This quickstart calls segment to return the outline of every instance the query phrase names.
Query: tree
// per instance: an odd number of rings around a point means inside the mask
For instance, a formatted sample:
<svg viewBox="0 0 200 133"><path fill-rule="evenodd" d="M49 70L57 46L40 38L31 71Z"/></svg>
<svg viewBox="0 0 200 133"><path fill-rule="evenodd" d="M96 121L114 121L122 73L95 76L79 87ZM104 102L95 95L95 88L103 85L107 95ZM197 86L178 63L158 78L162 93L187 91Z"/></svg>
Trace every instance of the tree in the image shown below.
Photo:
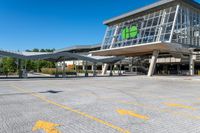
<svg viewBox="0 0 200 133"><path fill-rule="evenodd" d="M24 50L27 52L31 52L31 50Z"/></svg>
<svg viewBox="0 0 200 133"><path fill-rule="evenodd" d="M0 74L4 73L3 72L3 67L2 58L0 58Z"/></svg>
<svg viewBox="0 0 200 133"><path fill-rule="evenodd" d="M10 73L15 73L17 70L16 59L8 57L6 57L2 59L2 66L4 74L7 75Z"/></svg>
<svg viewBox="0 0 200 133"><path fill-rule="evenodd" d="M40 72L42 68L55 68L55 64L52 62L47 61L43 60L29 61L31 60L27 61L27 70L30 71L30 70L37 71L39 69ZM39 49L35 48L31 50L27 50L25 51L32 52L52 52L56 50L54 49Z"/></svg>
<svg viewBox="0 0 200 133"><path fill-rule="evenodd" d="M41 49L40 52L46 52L46 50L45 49Z"/></svg>
<svg viewBox="0 0 200 133"><path fill-rule="evenodd" d="M27 71L37 71L37 70L41 71L42 68L55 68L55 64L52 62L47 61L43 60L25 60L21 59L21 65L23 65L24 66L26 62L26 67ZM16 73L18 69L17 66L17 62L18 60L14 58L6 57L1 59L0 60L0 73L2 73L6 75L11 74ZM32 49L34 50L26 50L26 52L52 52L56 50L54 49L42 49L40 50L36 48Z"/></svg>
<svg viewBox="0 0 200 133"><path fill-rule="evenodd" d="M28 60L27 62L26 60L27 70L28 71L32 71L30 70L37 71L37 62L36 61Z"/></svg>
<svg viewBox="0 0 200 133"><path fill-rule="evenodd" d="M34 52L39 52L39 49L35 48L31 51Z"/></svg>

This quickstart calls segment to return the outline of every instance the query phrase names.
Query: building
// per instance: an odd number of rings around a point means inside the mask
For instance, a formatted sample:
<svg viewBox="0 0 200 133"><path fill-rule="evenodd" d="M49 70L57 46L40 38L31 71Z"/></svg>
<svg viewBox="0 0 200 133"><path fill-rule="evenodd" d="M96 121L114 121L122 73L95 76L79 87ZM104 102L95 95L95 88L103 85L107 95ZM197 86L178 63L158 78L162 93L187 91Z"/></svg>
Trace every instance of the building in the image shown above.
<svg viewBox="0 0 200 133"><path fill-rule="evenodd" d="M104 23L107 27L106 33L102 43L101 50L92 52L93 55L104 56L112 56L141 57L149 58L148 76L152 76L154 73L172 74L174 70L174 74L184 74L194 75L200 69L199 62L200 34L200 4L192 0L161 0L157 2L147 6L143 7L122 15L115 17L105 21ZM104 72L107 68L105 64Z"/></svg>

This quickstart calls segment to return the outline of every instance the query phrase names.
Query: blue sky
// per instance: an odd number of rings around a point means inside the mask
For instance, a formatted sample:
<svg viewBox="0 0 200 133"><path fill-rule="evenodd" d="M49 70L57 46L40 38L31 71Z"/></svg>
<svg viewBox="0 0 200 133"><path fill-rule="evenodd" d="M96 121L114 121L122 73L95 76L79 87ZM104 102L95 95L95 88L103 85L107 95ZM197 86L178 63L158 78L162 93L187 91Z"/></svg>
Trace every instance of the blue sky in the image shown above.
<svg viewBox="0 0 200 133"><path fill-rule="evenodd" d="M106 27L101 23L105 20L110 18L143 6L147 5L158 0L0 0L0 48L11 50L23 50L37 48L60 48L67 47L73 45L85 45L90 44L101 43L103 38Z"/></svg>

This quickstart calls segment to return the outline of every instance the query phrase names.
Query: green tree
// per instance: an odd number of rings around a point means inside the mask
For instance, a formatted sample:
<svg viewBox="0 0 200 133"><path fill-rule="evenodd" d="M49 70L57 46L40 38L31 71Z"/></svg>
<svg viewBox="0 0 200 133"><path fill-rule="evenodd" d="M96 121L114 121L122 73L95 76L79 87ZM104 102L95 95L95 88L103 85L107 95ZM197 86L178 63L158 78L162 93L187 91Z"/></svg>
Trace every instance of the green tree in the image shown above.
<svg viewBox="0 0 200 133"><path fill-rule="evenodd" d="M3 67L2 58L0 58L0 74L4 73L3 72Z"/></svg>
<svg viewBox="0 0 200 133"><path fill-rule="evenodd" d="M27 70L28 71L37 71L37 65L36 61L28 60L27 62L26 60Z"/></svg>
<svg viewBox="0 0 200 133"><path fill-rule="evenodd" d="M40 52L46 52L46 50L45 49L41 49Z"/></svg>
<svg viewBox="0 0 200 133"><path fill-rule="evenodd" d="M31 50L24 50L27 52L31 52Z"/></svg>
<svg viewBox="0 0 200 133"><path fill-rule="evenodd" d="M35 48L31 51L34 52L39 52L39 49Z"/></svg>
<svg viewBox="0 0 200 133"><path fill-rule="evenodd" d="M6 57L2 59L2 66L4 74L7 75L10 73L15 73L17 70L16 59L8 57Z"/></svg>
<svg viewBox="0 0 200 133"><path fill-rule="evenodd" d="M27 61L27 69L28 71L33 70L34 71L38 71L38 68L40 72L42 68L55 68L55 64L52 62L47 61L43 60L37 60L35 61ZM25 50L28 52L52 52L56 50L54 49L39 49L35 48L31 50Z"/></svg>

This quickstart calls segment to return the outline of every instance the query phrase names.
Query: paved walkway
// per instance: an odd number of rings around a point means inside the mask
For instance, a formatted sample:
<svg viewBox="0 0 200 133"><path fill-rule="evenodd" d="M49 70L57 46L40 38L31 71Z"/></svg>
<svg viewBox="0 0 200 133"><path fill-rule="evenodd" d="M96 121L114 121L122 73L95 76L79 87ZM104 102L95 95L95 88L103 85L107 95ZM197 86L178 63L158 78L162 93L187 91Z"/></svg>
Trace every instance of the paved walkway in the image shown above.
<svg viewBox="0 0 200 133"><path fill-rule="evenodd" d="M200 82L197 80L190 80L191 77L156 77L149 78L145 76L128 76L124 77L108 77L86 78L57 79L45 80L33 79L14 81L16 80L0 80L0 133L40 133L43 131L51 133L119 133L117 132L126 133L196 133L200 132ZM194 77L198 79L200 77Z"/></svg>

